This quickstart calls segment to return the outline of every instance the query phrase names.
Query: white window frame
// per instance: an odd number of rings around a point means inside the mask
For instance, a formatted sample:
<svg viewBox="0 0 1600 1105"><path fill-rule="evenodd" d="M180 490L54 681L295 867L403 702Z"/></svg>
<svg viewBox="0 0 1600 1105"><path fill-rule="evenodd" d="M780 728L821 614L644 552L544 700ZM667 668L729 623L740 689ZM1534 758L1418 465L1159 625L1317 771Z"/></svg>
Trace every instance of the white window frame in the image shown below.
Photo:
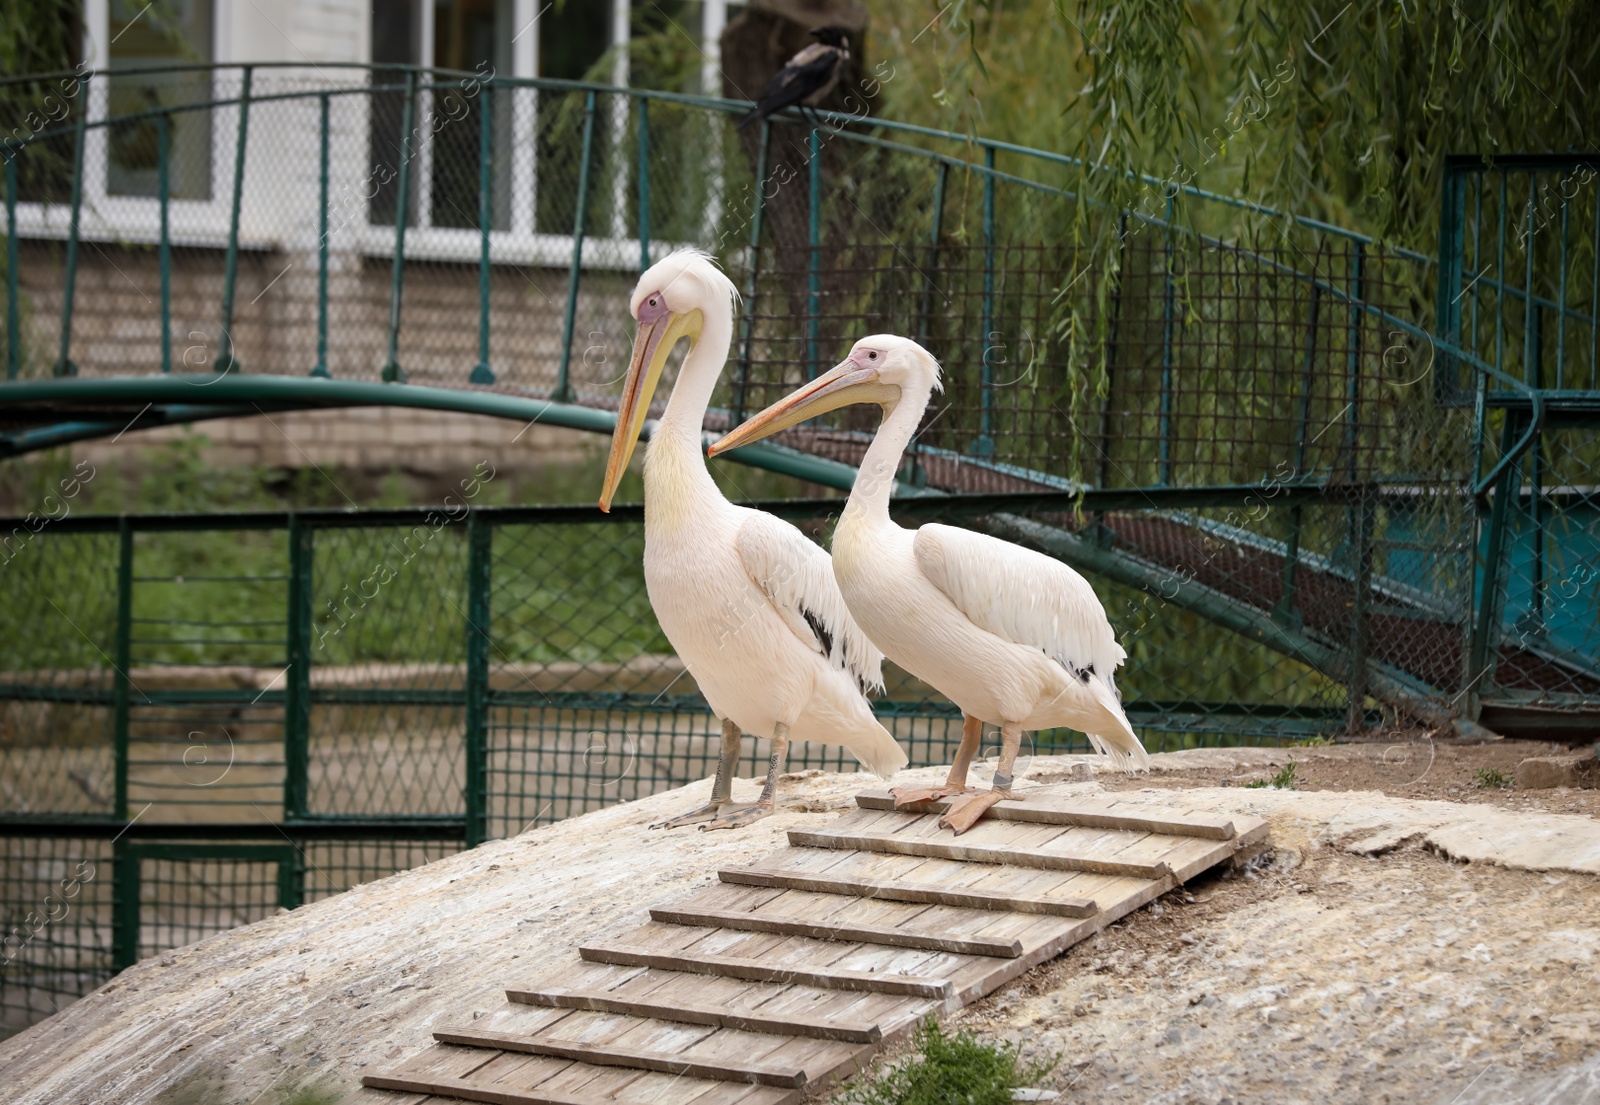
<svg viewBox="0 0 1600 1105"><path fill-rule="evenodd" d="M490 262L562 267L570 264L574 241L570 233L537 233L534 228L539 174L534 154L538 89L521 87L512 89L510 204L510 228L490 230ZM417 220L406 227L405 256L423 260L475 262L481 257L481 230L432 225L432 96L418 96L414 110L418 149L412 165L411 192ZM638 237L627 235L626 197L629 180L627 173L612 173L611 225L587 228L580 264L585 268L632 270L637 267L640 250ZM513 78L536 78L540 31L539 17L549 0L514 0ZM702 35L708 46L701 72L703 87L711 88L719 75L720 37L729 0L702 0ZM610 80L619 88L628 87L628 46L630 0L611 0L610 48L617 50ZM393 257L396 235L393 225L374 224L369 213L359 231L359 251L371 257ZM632 99L614 96L603 124L611 130L610 150L632 157L622 148ZM435 34L425 4L418 39L421 58L434 58ZM707 226L714 226L721 203L713 203ZM661 243L659 253L678 247L673 243Z"/></svg>
<svg viewBox="0 0 1600 1105"><path fill-rule="evenodd" d="M79 223L79 240L152 244L160 241L160 198L113 195L109 192L108 127L91 125L85 128L84 165ZM212 132L210 200L169 199L169 239L174 246L226 247L229 233L239 107L210 108ZM89 124L107 119L109 96L109 0L85 0L82 54L89 77L85 83ZM64 240L70 236L72 208L69 200L59 203L17 202L16 213L19 237ZM231 6L224 0L212 0L212 56L216 64L226 64L225 44L231 40ZM248 222L241 217L241 246L267 246L273 243L246 240L242 227ZM218 98L214 76L209 98Z"/></svg>

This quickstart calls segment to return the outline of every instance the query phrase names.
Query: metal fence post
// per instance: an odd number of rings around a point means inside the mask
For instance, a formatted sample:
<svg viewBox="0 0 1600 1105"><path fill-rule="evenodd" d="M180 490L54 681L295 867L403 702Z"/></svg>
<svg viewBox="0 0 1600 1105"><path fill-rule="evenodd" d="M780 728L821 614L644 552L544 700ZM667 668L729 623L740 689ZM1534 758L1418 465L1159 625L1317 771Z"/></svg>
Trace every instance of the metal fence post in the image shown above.
<svg viewBox="0 0 1600 1105"><path fill-rule="evenodd" d="M995 234L995 182L996 152L994 147L986 145L984 149L985 170L983 196L984 276L982 304L980 437L972 444L971 453L980 456L992 456L995 450L993 376L989 355L994 318Z"/></svg>
<svg viewBox="0 0 1600 1105"><path fill-rule="evenodd" d="M749 246L751 254L750 268L744 291L741 325L740 358L734 386L732 410L733 425L743 421L747 406L754 331L754 307L761 264L760 246L763 224L766 179L770 141L770 120L762 119L760 127Z"/></svg>
<svg viewBox="0 0 1600 1105"><path fill-rule="evenodd" d="M328 222L329 208L329 161L330 97L326 92L319 96L320 105L319 180L319 234L317 312L317 361L310 375L314 377L327 378L331 376L327 363L327 353L329 230Z"/></svg>
<svg viewBox="0 0 1600 1105"><path fill-rule="evenodd" d="M113 844L112 921L112 969L118 973L137 963L140 928L141 873L139 856L127 839L117 838Z"/></svg>
<svg viewBox="0 0 1600 1105"><path fill-rule="evenodd" d="M412 157L412 134L416 93L416 72L411 70L407 75L402 120L401 163L398 170L398 190L395 220L395 246L391 279L391 300L387 358L381 372L383 382L406 383L406 375L398 362L398 338L401 321L403 286L405 239L409 215L410 185L410 164Z"/></svg>
<svg viewBox="0 0 1600 1105"><path fill-rule="evenodd" d="M473 848L488 836L487 796L487 738L489 703L489 653L492 612L490 599L493 528L481 512L472 511L467 519L468 553L465 700L465 844Z"/></svg>
<svg viewBox="0 0 1600 1105"><path fill-rule="evenodd" d="M159 261L162 373L171 373L171 265L172 261L169 223L170 201L170 116L165 113L157 117L159 219Z"/></svg>
<svg viewBox="0 0 1600 1105"><path fill-rule="evenodd" d="M821 138L819 129L814 126L809 131L808 185L809 207L807 272L808 284L806 322L807 346L807 379L817 378L819 367L820 258L821 238Z"/></svg>
<svg viewBox="0 0 1600 1105"><path fill-rule="evenodd" d="M85 141L86 113L80 112L76 121L69 232L65 264L62 317L59 357L54 367L55 376L77 376L79 367L71 360L70 355L81 216L83 164Z"/></svg>
<svg viewBox="0 0 1600 1105"><path fill-rule="evenodd" d="M1347 714L1347 731L1352 735L1359 733L1364 726L1365 700L1367 689L1367 660L1370 644L1369 602L1373 564L1373 536L1376 517L1376 497L1373 489L1363 486L1355 512L1355 531L1353 544L1356 556L1353 575L1354 587L1352 611L1351 665Z"/></svg>
<svg viewBox="0 0 1600 1105"><path fill-rule="evenodd" d="M636 172L638 196L638 237L640 252L640 270L641 274L650 267L650 197L648 100L641 95L637 101L638 112L637 131L637 165Z"/></svg>
<svg viewBox="0 0 1600 1105"><path fill-rule="evenodd" d="M596 93L590 90L586 95L578 190L573 232L573 250L569 273L569 286L564 318L563 339L557 385L553 398L560 402L569 402L573 396L570 381L571 350L581 272L587 207L588 203L596 105Z"/></svg>
<svg viewBox="0 0 1600 1105"><path fill-rule="evenodd" d="M1174 298L1175 294L1173 275L1174 254L1172 237L1175 193L1169 193L1166 199L1165 214L1165 239L1163 248L1164 274L1162 362L1159 403L1158 466L1158 486L1170 485L1172 473L1172 455L1174 366L1173 361Z"/></svg>
<svg viewBox="0 0 1600 1105"><path fill-rule="evenodd" d="M243 71L242 91L239 106L239 124L236 145L228 243L225 262L220 343L221 351L217 363L218 371L226 373L238 367L231 331L233 321L238 261L238 240L241 212L243 178L245 170L253 68L247 65Z"/></svg>
<svg viewBox="0 0 1600 1105"><path fill-rule="evenodd" d="M1293 479L1304 479L1307 452L1311 395L1314 383L1314 367L1320 303L1320 287L1312 281L1309 301L1307 332L1303 362L1300 402L1298 406L1294 455ZM1274 620L1284 625L1291 625L1296 621L1294 603L1297 567L1303 520L1303 507L1297 504L1289 508L1289 530L1284 558L1281 598L1271 613Z"/></svg>
<svg viewBox="0 0 1600 1105"><path fill-rule="evenodd" d="M284 817L288 821L308 814L311 646L314 563L314 530L299 514L291 514L288 519L289 575L287 590L286 632L288 669L284 700L284 756L285 760Z"/></svg>
<svg viewBox="0 0 1600 1105"><path fill-rule="evenodd" d="M132 524L127 515L118 518L118 560L116 594L116 616L113 651L115 656L113 736L114 752L114 817L125 821L128 816L129 735L131 680L131 618L134 556L135 546Z"/></svg>
<svg viewBox="0 0 1600 1105"><path fill-rule="evenodd" d="M491 168L493 155L492 118L492 87L484 87L478 109L480 124L479 140L480 150L479 198L480 240L479 291L479 359L469 375L469 384L487 386L494 384L495 377L490 364L490 325L492 182Z"/></svg>
<svg viewBox="0 0 1600 1105"><path fill-rule="evenodd" d="M19 297L19 253L16 229L16 206L18 187L15 159L17 153L8 140L4 146L6 194L7 236L7 379L15 379L19 376L21 346Z"/></svg>
<svg viewBox="0 0 1600 1105"><path fill-rule="evenodd" d="M1479 589L1468 654L1465 691L1474 699L1479 696L1484 685L1493 681L1493 668L1498 648L1496 639L1500 613L1500 578L1502 562L1505 558L1512 502L1519 494L1522 463L1519 456L1505 465L1494 493L1486 539L1482 585ZM1502 457L1515 448L1523 433L1522 414L1508 410L1502 428ZM1469 704L1475 714L1475 702Z"/></svg>

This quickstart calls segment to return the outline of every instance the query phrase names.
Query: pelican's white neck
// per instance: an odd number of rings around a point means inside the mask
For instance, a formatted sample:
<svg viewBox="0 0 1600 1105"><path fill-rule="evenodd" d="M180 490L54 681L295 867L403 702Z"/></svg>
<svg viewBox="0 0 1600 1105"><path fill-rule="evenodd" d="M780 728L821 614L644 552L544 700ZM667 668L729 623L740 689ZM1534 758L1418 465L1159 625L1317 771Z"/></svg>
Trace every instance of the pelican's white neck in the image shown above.
<svg viewBox="0 0 1600 1105"><path fill-rule="evenodd" d="M931 391L930 387L902 392L900 399L886 411L883 421L866 453L850 495L848 509L874 521L887 522L889 504L900 463L926 408Z"/></svg>
<svg viewBox="0 0 1600 1105"><path fill-rule="evenodd" d="M664 521L696 501L707 497L722 498L706 467L702 441L703 419L731 346L733 326L731 310L725 305L720 308L702 309L703 328L684 360L660 422L646 452L645 474L646 521Z"/></svg>

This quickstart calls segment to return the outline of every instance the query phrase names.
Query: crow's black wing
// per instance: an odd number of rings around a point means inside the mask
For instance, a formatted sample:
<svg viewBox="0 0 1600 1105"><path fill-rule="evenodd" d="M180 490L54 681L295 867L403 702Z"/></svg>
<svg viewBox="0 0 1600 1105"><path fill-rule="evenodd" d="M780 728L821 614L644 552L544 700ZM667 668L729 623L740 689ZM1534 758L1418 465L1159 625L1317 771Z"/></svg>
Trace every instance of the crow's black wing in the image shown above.
<svg viewBox="0 0 1600 1105"><path fill-rule="evenodd" d="M800 53L770 80L755 107L737 124L741 127L757 119L767 117L800 102L830 81L840 60L840 52L834 47L812 47Z"/></svg>

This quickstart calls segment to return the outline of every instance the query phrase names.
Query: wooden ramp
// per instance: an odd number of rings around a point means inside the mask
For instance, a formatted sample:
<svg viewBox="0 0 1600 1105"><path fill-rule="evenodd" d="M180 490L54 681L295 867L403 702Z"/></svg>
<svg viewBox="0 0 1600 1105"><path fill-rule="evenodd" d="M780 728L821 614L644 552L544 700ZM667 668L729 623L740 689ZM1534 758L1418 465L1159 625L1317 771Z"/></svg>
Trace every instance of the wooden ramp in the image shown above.
<svg viewBox="0 0 1600 1105"><path fill-rule="evenodd" d="M410 1093L396 1105L449 1099L527 1105L785 1105L863 1068L877 1050L929 1014L957 1010L1201 872L1264 847L1268 826L1262 819L1152 807L1108 797L1078 799L1042 796L995 805L986 820L959 838L936 824L943 800L897 813L886 790L859 794L857 808L824 828L789 831L789 845L748 866L724 868L717 886L651 910L651 921L621 936L598 939L578 949L578 963L506 991L518 1010L488 1030L463 1024L434 1032L437 1043L388 1073L365 1075L365 1086Z"/></svg>

